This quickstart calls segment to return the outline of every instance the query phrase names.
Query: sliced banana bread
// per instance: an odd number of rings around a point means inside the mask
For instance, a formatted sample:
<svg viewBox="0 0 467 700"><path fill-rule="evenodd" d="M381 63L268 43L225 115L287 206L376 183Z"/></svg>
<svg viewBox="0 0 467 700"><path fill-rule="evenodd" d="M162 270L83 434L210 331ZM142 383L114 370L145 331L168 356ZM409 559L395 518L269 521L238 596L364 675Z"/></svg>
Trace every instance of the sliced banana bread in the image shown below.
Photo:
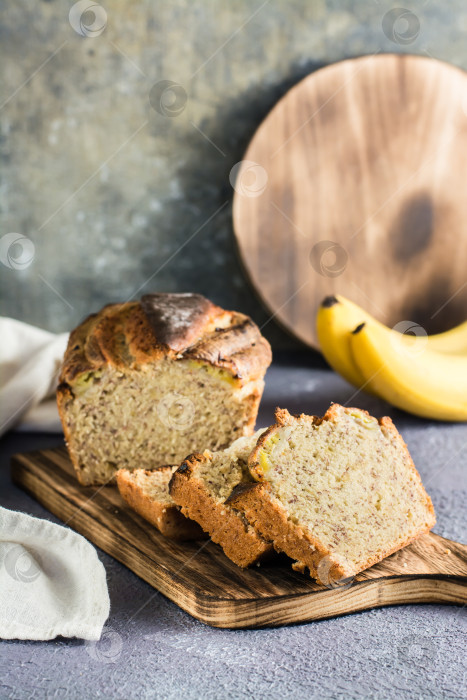
<svg viewBox="0 0 467 700"><path fill-rule="evenodd" d="M180 506L183 514L199 523L203 530L209 533L213 541L219 544L223 549L225 554L240 567L246 567L259 561L272 553L272 546L256 532L240 512L233 509L225 503L233 488L244 480L251 481L247 465L248 457L262 431L255 435L238 439L226 450L213 453L206 451L202 454L192 454L183 462L173 476L169 488L173 500Z"/></svg>
<svg viewBox="0 0 467 700"><path fill-rule="evenodd" d="M216 450L228 446L238 437L252 434L264 385L263 377L271 359L270 347L255 324L246 315L223 310L198 294L154 294L144 296L140 302L110 305L88 318L71 334L63 365L57 394L58 406L71 459L81 484L103 484L112 480L118 469L151 469L166 464L178 464L189 453L206 448Z"/></svg>
<svg viewBox="0 0 467 700"><path fill-rule="evenodd" d="M178 540L189 540L206 538L207 536L196 522L188 519L180 512L180 508L176 505L170 495L168 485L177 466L164 466L151 471L138 469L132 471L125 469L119 470L116 474L116 478L118 489L123 499L140 515L153 525L165 536Z"/></svg>
<svg viewBox="0 0 467 700"><path fill-rule="evenodd" d="M308 567L312 576L325 585L350 577L378 562L432 528L435 523L434 510L405 444L390 418L375 419L365 411L333 404L323 418L302 415L293 417L285 410L276 410L276 424L263 433L249 458L250 473L259 483L242 485L236 489L227 503L240 511L265 539L273 542L276 548L297 561L295 568L302 569Z"/></svg>

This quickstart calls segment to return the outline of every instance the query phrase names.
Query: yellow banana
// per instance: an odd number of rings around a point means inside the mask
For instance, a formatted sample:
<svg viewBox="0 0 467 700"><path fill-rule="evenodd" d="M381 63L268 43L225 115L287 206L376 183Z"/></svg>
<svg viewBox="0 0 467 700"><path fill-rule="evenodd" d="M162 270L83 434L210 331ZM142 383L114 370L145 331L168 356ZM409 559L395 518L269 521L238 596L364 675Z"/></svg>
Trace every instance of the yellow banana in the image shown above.
<svg viewBox="0 0 467 700"><path fill-rule="evenodd" d="M362 308L342 296L331 296L325 298L318 311L316 324L318 337L322 352L329 364L348 381L358 387L363 385L363 378L350 353L348 334L353 331L356 326L363 322L370 324L389 333L393 331L378 321ZM445 332L428 336L424 334L419 336L402 334L401 342L405 342L409 346L421 344L424 348L426 343L430 349L449 354L467 354L467 321Z"/></svg>
<svg viewBox="0 0 467 700"><path fill-rule="evenodd" d="M404 335L370 323L361 323L351 335L350 342L351 355L356 366L372 391L397 407L419 416L446 421L467 421L467 354L450 354L433 349L426 337L423 348L419 342L424 338L417 338L415 343L408 345L403 339Z"/></svg>
<svg viewBox="0 0 467 700"><path fill-rule="evenodd" d="M428 336L428 346L432 349L443 353L452 354L460 354L467 353L467 321L445 332Z"/></svg>
<svg viewBox="0 0 467 700"><path fill-rule="evenodd" d="M371 318L364 310L343 297L329 296L324 299L318 310L316 324L318 338L321 350L325 358L332 368L342 376L350 383L357 387L363 386L365 380L353 360L350 349L350 334L358 324Z"/></svg>
<svg viewBox="0 0 467 700"><path fill-rule="evenodd" d="M329 296L324 299L319 308L316 321L317 334L321 350L325 358L334 370L355 386L363 389L368 393L375 393L367 384L365 379L353 359L350 348L350 334L359 323L366 322L388 333L392 332L363 309L344 297L338 296ZM422 338L401 334L402 342L409 344L422 340L426 343L426 336ZM467 324L466 322L465 343L467 347Z"/></svg>

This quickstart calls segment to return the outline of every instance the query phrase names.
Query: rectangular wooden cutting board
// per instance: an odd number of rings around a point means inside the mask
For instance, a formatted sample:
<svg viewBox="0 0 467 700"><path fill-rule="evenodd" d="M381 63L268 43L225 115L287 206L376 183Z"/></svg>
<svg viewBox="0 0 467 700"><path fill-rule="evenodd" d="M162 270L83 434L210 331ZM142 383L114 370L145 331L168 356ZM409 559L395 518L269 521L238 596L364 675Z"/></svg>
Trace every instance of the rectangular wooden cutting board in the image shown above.
<svg viewBox="0 0 467 700"><path fill-rule="evenodd" d="M306 576L292 571L289 560L278 557L277 561L247 570L240 569L226 558L219 547L210 541L179 543L168 540L124 503L115 487L82 487L77 483L65 447L14 455L12 459L13 482L25 490L65 523L122 563L194 617L212 626L231 628L272 626L309 621L385 605L424 602L467 603L467 546L455 543L431 533L358 576L344 588L324 588Z"/></svg>

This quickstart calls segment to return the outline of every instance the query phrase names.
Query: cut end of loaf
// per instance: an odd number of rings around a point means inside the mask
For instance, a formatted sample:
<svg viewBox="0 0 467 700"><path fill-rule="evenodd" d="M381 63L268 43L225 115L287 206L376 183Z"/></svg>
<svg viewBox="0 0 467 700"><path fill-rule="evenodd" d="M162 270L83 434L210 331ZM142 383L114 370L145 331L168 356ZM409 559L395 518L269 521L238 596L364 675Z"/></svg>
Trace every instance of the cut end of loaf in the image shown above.
<svg viewBox="0 0 467 700"><path fill-rule="evenodd" d="M118 469L152 469L163 464L177 464L189 453L207 448L216 450L228 446L235 438L252 433L263 384L261 379L242 387L235 383L230 374L206 364L190 361L172 361L167 359L138 369L123 371L109 367L79 375L74 384L59 387L58 399L68 446L79 479L82 484L103 484L111 481Z"/></svg>

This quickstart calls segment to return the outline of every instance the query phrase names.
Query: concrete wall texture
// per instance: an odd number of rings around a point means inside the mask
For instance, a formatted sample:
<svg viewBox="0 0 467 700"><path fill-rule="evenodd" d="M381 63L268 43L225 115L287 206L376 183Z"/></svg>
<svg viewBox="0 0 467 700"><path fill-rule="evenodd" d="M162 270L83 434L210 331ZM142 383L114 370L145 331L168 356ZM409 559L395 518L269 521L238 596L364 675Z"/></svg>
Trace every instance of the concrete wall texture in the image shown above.
<svg viewBox="0 0 467 700"><path fill-rule="evenodd" d="M24 0L1 3L1 188L0 273L1 313L56 331L69 329L105 303L130 299L150 291L198 291L224 306L248 312L262 325L270 318L245 279L236 253L231 220L232 189L228 173L241 157L257 126L287 89L315 68L345 58L378 52L403 52L427 55L467 68L467 6L459 0L444 3L404 0L402 9L385 0L157 0L108 0L98 5L87 0L76 3L57 0L30 3ZM272 319L263 330L277 348L294 344Z"/></svg>

